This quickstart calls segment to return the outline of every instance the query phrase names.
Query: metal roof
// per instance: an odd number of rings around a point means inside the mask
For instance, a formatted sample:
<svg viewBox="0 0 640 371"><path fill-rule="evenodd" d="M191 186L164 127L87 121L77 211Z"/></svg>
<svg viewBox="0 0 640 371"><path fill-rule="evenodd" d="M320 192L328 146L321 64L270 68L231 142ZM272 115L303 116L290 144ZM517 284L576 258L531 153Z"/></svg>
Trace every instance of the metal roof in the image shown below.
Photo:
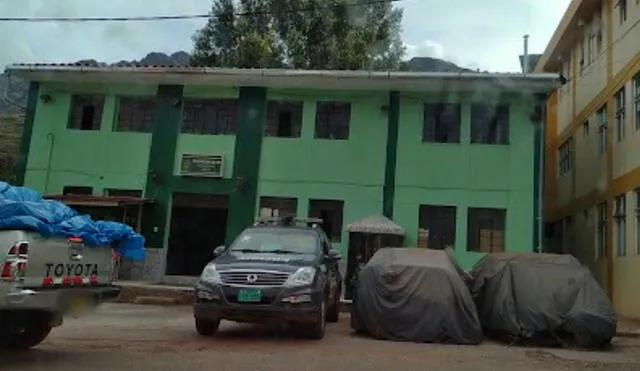
<svg viewBox="0 0 640 371"><path fill-rule="evenodd" d="M381 215L372 215L356 222L350 224L346 227L347 232L394 235L403 236L406 234L404 229L386 217Z"/></svg>
<svg viewBox="0 0 640 371"><path fill-rule="evenodd" d="M529 93L548 93L560 85L559 74L491 73L457 72L440 73L432 72L421 72L322 70L264 69L242 69L230 68L125 64L108 66L95 63L87 64L37 64L15 64L8 66L6 70L9 74L29 81L85 83L135 83L163 85L202 85L236 87L249 86L262 86L270 88L299 89L366 90L435 91L502 90Z"/></svg>

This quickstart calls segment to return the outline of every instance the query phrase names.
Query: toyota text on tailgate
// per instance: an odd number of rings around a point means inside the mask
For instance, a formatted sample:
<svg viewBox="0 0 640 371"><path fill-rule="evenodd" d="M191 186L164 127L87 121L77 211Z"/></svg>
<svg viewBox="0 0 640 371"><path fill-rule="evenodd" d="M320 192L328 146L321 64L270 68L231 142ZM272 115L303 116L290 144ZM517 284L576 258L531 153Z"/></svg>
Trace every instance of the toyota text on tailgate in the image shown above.
<svg viewBox="0 0 640 371"><path fill-rule="evenodd" d="M83 314L105 300L115 299L119 293L118 289L112 286L114 265L111 247L86 247L81 238L45 238L36 233L19 230L0 231L0 262L2 269L0 279L0 348L26 349L36 345L46 338L52 327L61 325L64 315L78 315Z"/></svg>

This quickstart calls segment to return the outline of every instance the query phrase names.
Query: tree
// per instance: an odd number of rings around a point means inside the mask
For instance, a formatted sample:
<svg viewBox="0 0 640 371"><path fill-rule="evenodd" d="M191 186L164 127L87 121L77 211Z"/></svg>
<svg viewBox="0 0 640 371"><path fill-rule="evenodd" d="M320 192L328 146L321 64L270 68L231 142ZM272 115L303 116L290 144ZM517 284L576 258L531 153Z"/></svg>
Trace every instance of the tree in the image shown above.
<svg viewBox="0 0 640 371"><path fill-rule="evenodd" d="M193 36L194 48L192 63L199 65L228 66L247 68L284 67L302 69L355 69L397 70L405 51L401 37L402 10L394 7L391 0L383 2L373 2L369 0L315 0L242 0L234 7L234 0L214 0L210 18L205 26Z"/></svg>

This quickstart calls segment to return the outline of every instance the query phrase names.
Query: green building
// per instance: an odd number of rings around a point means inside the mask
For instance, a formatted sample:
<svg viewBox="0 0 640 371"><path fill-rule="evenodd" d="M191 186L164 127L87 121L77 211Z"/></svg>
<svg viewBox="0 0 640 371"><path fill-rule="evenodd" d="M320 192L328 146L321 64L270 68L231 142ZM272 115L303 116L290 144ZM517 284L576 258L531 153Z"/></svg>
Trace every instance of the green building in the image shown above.
<svg viewBox="0 0 640 371"><path fill-rule="evenodd" d="M385 216L407 231L402 245L435 248L453 247L464 268L469 268L483 253L531 251L538 245L542 103L557 81L557 75L422 73L218 69L171 67L98 67L51 65L10 65L9 74L31 81L18 182L71 204L106 209L144 201L144 206L130 208L126 221L140 224L148 243L149 258L143 275L158 281L167 275L186 276L197 274L215 245L228 243L260 214L321 217L335 247L343 251L346 265L350 235L345 226L371 216Z"/></svg>

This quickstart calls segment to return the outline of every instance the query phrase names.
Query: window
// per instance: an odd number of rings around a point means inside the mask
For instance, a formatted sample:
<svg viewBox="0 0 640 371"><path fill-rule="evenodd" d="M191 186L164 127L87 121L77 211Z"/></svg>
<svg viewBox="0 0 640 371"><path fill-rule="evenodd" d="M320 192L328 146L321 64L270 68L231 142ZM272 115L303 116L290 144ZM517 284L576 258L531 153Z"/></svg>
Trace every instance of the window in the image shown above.
<svg viewBox="0 0 640 371"><path fill-rule="evenodd" d="M92 195L93 193L93 189L92 187L84 186L67 186L63 187L63 195Z"/></svg>
<svg viewBox="0 0 640 371"><path fill-rule="evenodd" d="M606 106L602 106L596 113L598 122L598 153L601 154L605 152L607 144L606 145L607 139L607 115Z"/></svg>
<svg viewBox="0 0 640 371"><path fill-rule="evenodd" d="M68 127L70 129L87 131L100 130L104 101L104 96L100 95L73 95L71 102L71 113L69 118Z"/></svg>
<svg viewBox="0 0 640 371"><path fill-rule="evenodd" d="M471 108L471 143L494 144L508 144L509 140L509 107L505 105L494 106L479 104L473 104Z"/></svg>
<svg viewBox="0 0 640 371"><path fill-rule="evenodd" d="M423 142L448 143L460 143L461 109L460 104L450 104L436 103L434 104L425 104L423 112Z"/></svg>
<svg viewBox="0 0 640 371"><path fill-rule="evenodd" d="M635 126L636 130L640 129L640 74L635 76L633 80L634 92L634 108L635 122Z"/></svg>
<svg viewBox="0 0 640 371"><path fill-rule="evenodd" d="M418 233L418 248L424 248L437 249L454 248L455 244L456 230L456 207L452 206L442 206L420 205L419 210Z"/></svg>
<svg viewBox="0 0 640 371"><path fill-rule="evenodd" d="M606 202L598 204L598 214L597 237L596 245L597 249L596 251L598 260L599 259L605 258L607 255L606 247L607 229L607 209Z"/></svg>
<svg viewBox="0 0 640 371"><path fill-rule="evenodd" d="M625 134L625 87L623 86L614 96L615 100L616 126L617 140L620 141L624 138Z"/></svg>
<svg viewBox="0 0 640 371"><path fill-rule="evenodd" d="M585 137L589 135L590 128L589 125L589 121L587 121L582 124L583 137L584 135Z"/></svg>
<svg viewBox="0 0 640 371"><path fill-rule="evenodd" d="M336 200L309 200L309 210L308 217L319 218L323 220L322 227L325 232L332 242L340 242L342 235L343 216L344 202Z"/></svg>
<svg viewBox="0 0 640 371"><path fill-rule="evenodd" d="M153 131L153 122L155 106L155 98L129 97L121 97L118 101L118 113L116 127L116 131L150 133Z"/></svg>
<svg viewBox="0 0 640 371"><path fill-rule="evenodd" d="M505 236L506 210L502 209L480 208L469 208L468 215L468 224L467 251L490 253L505 251Z"/></svg>
<svg viewBox="0 0 640 371"><path fill-rule="evenodd" d="M615 198L614 218L616 225L616 234L615 238L616 244L616 252L617 256L626 256L626 196L627 195L623 194Z"/></svg>
<svg viewBox="0 0 640 371"><path fill-rule="evenodd" d="M617 0L617 5L619 9L619 14L620 24L622 24L626 21L627 17L627 1L625 0Z"/></svg>
<svg viewBox="0 0 640 371"><path fill-rule="evenodd" d="M599 29L596 36L596 54L595 58L597 59L602 51L602 42L603 44L602 30Z"/></svg>
<svg viewBox="0 0 640 371"><path fill-rule="evenodd" d="M351 107L350 103L340 102L328 102L317 102L316 113L315 134L315 138L320 139L347 140L349 137L350 125Z"/></svg>
<svg viewBox="0 0 640 371"><path fill-rule="evenodd" d="M580 75L583 75L584 70L585 66L585 43L583 38L581 42L580 41L580 46L581 52L580 50L581 55L579 63L580 63Z"/></svg>
<svg viewBox="0 0 640 371"><path fill-rule="evenodd" d="M568 172L572 169L573 161L573 139L574 138L570 137L559 147L558 152L558 158L559 164L558 162L559 175L562 175Z"/></svg>
<svg viewBox="0 0 640 371"><path fill-rule="evenodd" d="M635 215L636 229L635 233L636 237L636 253L640 255L640 188L639 188L634 191L635 197Z"/></svg>
<svg viewBox="0 0 640 371"><path fill-rule="evenodd" d="M105 193L106 196L115 197L130 197L139 198L143 197L143 193L142 190L128 189L105 189L104 193Z"/></svg>
<svg viewBox="0 0 640 371"><path fill-rule="evenodd" d="M238 101L235 99L202 99L198 100L185 100L183 107L183 120L181 133L207 135L234 135L236 131L237 118L238 114Z"/></svg>
<svg viewBox="0 0 640 371"><path fill-rule="evenodd" d="M270 101L268 104L268 109L265 133L266 136L276 137L293 138L300 137L301 133L302 120L303 102L292 102Z"/></svg>
<svg viewBox="0 0 640 371"><path fill-rule="evenodd" d="M296 216L297 212L297 199L295 198L262 197L260 199L260 217L275 217L292 216Z"/></svg>

